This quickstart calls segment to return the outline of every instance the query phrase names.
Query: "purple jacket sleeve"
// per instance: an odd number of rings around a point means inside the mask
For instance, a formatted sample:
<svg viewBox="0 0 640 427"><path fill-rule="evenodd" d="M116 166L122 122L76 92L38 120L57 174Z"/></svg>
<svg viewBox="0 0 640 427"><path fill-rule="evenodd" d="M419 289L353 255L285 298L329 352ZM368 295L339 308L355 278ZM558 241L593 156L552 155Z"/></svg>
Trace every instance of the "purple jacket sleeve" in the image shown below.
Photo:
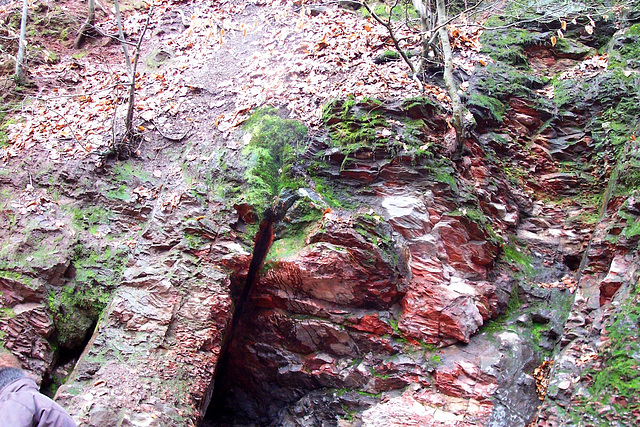
<svg viewBox="0 0 640 427"><path fill-rule="evenodd" d="M23 389L12 394L0 402L0 427L76 427L75 423L62 407L47 397L39 393L35 390Z"/></svg>
<svg viewBox="0 0 640 427"><path fill-rule="evenodd" d="M33 425L34 415L33 408L30 408L19 402L11 399L0 402L0 427L29 427Z"/></svg>
<svg viewBox="0 0 640 427"><path fill-rule="evenodd" d="M41 413L40 422L36 425L39 427L76 427L76 424L73 420L62 408L50 407Z"/></svg>

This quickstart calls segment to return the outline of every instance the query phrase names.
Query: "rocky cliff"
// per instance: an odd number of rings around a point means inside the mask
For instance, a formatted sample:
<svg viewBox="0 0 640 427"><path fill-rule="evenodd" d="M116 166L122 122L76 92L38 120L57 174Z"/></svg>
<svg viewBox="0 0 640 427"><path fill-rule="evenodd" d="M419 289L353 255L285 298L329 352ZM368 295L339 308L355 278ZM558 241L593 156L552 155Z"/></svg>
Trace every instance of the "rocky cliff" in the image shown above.
<svg viewBox="0 0 640 427"><path fill-rule="evenodd" d="M164 1L149 44L141 85L140 127L150 131L131 159L109 158L98 141L111 138L109 132L85 139L57 134L66 126L45 102L41 122L26 111L9 127L0 179L3 232L0 253L0 338L81 426L178 426L197 425L484 426L632 425L638 421L638 269L640 149L636 141L639 94L637 50L640 27L635 7L606 16L579 9L559 15L551 8L524 22L507 13L486 23L492 30L451 33L467 111L468 134L462 154L452 157L448 146L455 137L445 96L436 79L426 92L417 91L399 63L375 61L387 42L366 17L329 2L227 2L226 6ZM83 59L70 57L41 69L69 80ZM103 121L118 115L117 108L104 101Z"/></svg>

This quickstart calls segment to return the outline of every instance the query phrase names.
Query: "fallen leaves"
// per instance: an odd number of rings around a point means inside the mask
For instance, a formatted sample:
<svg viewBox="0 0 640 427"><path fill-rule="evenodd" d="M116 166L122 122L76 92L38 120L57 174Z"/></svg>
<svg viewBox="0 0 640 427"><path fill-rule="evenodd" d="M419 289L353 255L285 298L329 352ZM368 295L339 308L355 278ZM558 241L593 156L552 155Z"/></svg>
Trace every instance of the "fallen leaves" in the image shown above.
<svg viewBox="0 0 640 427"><path fill-rule="evenodd" d="M544 360L541 365L534 369L533 377L535 378L536 382L536 393L539 399L539 400L543 401L547 393L547 389L549 384L549 380L551 369L554 364L554 360Z"/></svg>
<svg viewBox="0 0 640 427"><path fill-rule="evenodd" d="M150 130L148 123L163 117L196 117L205 98L197 94L207 93L209 109L215 109L213 123L218 132L227 135L244 121L253 109L267 103L288 109L291 116L313 127L320 124L322 106L331 99L351 95L359 97L406 98L423 95L420 89L407 73L406 65L400 62L380 66L373 63L380 50L391 48L386 29L367 19L334 6L324 8L321 13L312 15L306 6L296 8L272 0L247 15L245 2L226 2L214 5L196 5L194 10L178 12L183 31L161 33L147 43L150 51L155 43L171 47L172 59L153 71L141 69L137 84L136 117L143 119L140 129ZM68 156L85 156L90 152L103 150L112 141L112 123L124 121L127 81L122 60L113 64L99 63L86 57L78 59L66 57L58 64L43 64L33 71L56 83L38 99L7 132L12 143L3 153L6 159L38 143L50 151L55 161L62 162ZM455 28L455 42L460 48L477 49L477 29ZM124 25L133 37L144 25L144 12L131 12L125 19ZM176 14L176 5L170 1L156 1L156 17L171 13ZM443 102L449 100L442 88L426 85L426 93ZM405 48L410 48L416 37L400 27L398 35L405 38ZM116 25L112 18L100 23L103 32L115 31ZM223 57L228 71L209 60ZM62 80L70 85L59 87ZM223 77L211 76L219 72Z"/></svg>

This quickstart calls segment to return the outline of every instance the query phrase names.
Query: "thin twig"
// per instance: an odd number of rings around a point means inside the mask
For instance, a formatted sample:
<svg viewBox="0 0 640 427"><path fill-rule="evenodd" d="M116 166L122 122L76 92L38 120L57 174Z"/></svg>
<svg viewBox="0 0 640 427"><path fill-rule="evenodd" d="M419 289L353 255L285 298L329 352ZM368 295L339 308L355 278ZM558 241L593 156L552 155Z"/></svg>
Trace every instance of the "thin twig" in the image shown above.
<svg viewBox="0 0 640 427"><path fill-rule="evenodd" d="M85 151L90 152L82 143L80 139L75 132L71 124L64 115L53 109L48 110L51 111L62 118L66 123L67 126L70 130L76 140L76 141ZM46 107L46 102L45 104L45 109Z"/></svg>
<svg viewBox="0 0 640 427"><path fill-rule="evenodd" d="M361 3L374 19L381 24L386 28L393 42L394 46L403 59L407 64L414 75L416 74L415 68L413 64L407 56L405 52L400 48L399 42L394 33L391 23L391 18L389 18L389 22L384 22L370 7L367 2L363 0Z"/></svg>
<svg viewBox="0 0 640 427"><path fill-rule="evenodd" d="M155 128L162 137L170 141L179 142L180 142L186 138L190 133L193 129L192 125L189 130L188 130L180 137L171 137L164 134L160 129L160 128L157 123L156 124L154 120L151 120L152 125L153 124Z"/></svg>
<svg viewBox="0 0 640 427"><path fill-rule="evenodd" d="M118 26L118 32L122 47L125 58L128 73L131 77L132 71L131 62L129 53L126 42L124 43L125 38L124 35L122 22L119 5L119 1L115 0L114 5L115 5L117 26Z"/></svg>

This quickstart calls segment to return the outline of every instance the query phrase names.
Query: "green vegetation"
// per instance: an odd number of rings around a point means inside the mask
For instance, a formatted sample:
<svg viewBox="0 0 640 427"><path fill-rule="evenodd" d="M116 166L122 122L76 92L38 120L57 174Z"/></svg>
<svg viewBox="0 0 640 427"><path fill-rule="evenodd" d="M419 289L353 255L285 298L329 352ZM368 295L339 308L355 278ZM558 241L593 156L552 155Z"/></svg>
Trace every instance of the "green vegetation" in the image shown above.
<svg viewBox="0 0 640 427"><path fill-rule="evenodd" d="M349 201L349 197L344 190L338 189L334 184L323 178L314 176L312 179L315 184L315 191L322 196L323 200L327 202L332 208L344 208L348 209L355 208L355 205Z"/></svg>
<svg viewBox="0 0 640 427"><path fill-rule="evenodd" d="M305 239L306 235L305 230L301 230L298 234L276 240L271 246L266 262L272 262L295 255L307 244Z"/></svg>
<svg viewBox="0 0 640 427"><path fill-rule="evenodd" d="M326 105L323 110L323 120L329 129L332 141L335 146L345 148L347 153L351 153L362 147L370 147L378 143L383 144L389 140L378 135L376 131L389 127L381 108L382 102L375 100L364 100L358 103L352 95L345 100L335 100Z"/></svg>
<svg viewBox="0 0 640 427"><path fill-rule="evenodd" d="M188 249L194 249L196 250L201 248L208 240L199 235L185 232L183 238L184 236L185 247Z"/></svg>
<svg viewBox="0 0 640 427"><path fill-rule="evenodd" d="M115 165L112 172L115 179L118 182L131 184L132 178L136 178L141 183L152 183L153 179L151 175L147 172L143 170L140 164L136 166L130 161L128 162L121 162Z"/></svg>
<svg viewBox="0 0 640 427"><path fill-rule="evenodd" d="M71 211L72 217L72 225L78 230L86 230L93 234L97 232L98 225L103 224L109 224L111 212L98 206L88 206L83 208L75 208Z"/></svg>
<svg viewBox="0 0 640 427"><path fill-rule="evenodd" d="M631 239L640 235L640 218L627 212L627 211L623 209L619 209L618 214L626 223L620 234L627 239ZM619 236L615 236L614 242L618 242Z"/></svg>
<svg viewBox="0 0 640 427"><path fill-rule="evenodd" d="M353 226L356 231L365 238L367 242L371 243L377 251L380 257L393 266L397 266L399 261L399 257L395 247L395 243L391 236L391 231L385 228L386 223L379 215L359 214L353 217ZM376 263L373 257L370 261L372 265ZM398 328L397 332L402 336ZM397 321L395 325L397 327Z"/></svg>
<svg viewBox="0 0 640 427"><path fill-rule="evenodd" d="M17 272L12 271L0 270L0 278L2 278L25 284L30 287L32 286L33 278Z"/></svg>
<svg viewBox="0 0 640 427"><path fill-rule="evenodd" d="M639 328L640 322L640 283L631 284L630 294L611 317L605 328L608 338L607 345L601 347L598 353L599 363L593 367L589 373L592 382L588 389L588 396L579 398L579 405L571 406L572 418L582 418L585 414L590 418L597 421L597 425L610 425L608 421L610 415L615 414L615 419L619 420L621 425L634 425L633 414L640 411L640 402L637 398L640 394L640 363L636 357L640 352ZM598 410L604 405L610 405L613 411L602 412Z"/></svg>
<svg viewBox="0 0 640 427"><path fill-rule="evenodd" d="M310 226L315 224L322 219L323 213L326 206L307 197L304 197L299 199L290 207L284 220L287 224L285 228L277 233L279 238L294 237L302 234L306 235Z"/></svg>
<svg viewBox="0 0 640 427"><path fill-rule="evenodd" d="M129 201L131 198L130 188L123 184L118 187L114 189L110 190L106 193L106 197L113 200Z"/></svg>
<svg viewBox="0 0 640 427"><path fill-rule="evenodd" d="M0 112L0 148L8 147L9 143L7 132L7 127L11 124L16 122L12 119L5 119L6 115L5 111ZM7 107L11 108L10 105L3 104L3 109L7 108Z"/></svg>
<svg viewBox="0 0 640 427"><path fill-rule="evenodd" d="M32 20L27 26L27 30L30 37L40 36L45 37L52 37L60 41L67 41L71 40L71 36L69 30L73 28L77 28L79 24L78 20L71 14L63 10L58 6L50 7L44 4L40 4L35 7L33 15L30 14Z"/></svg>
<svg viewBox="0 0 640 427"><path fill-rule="evenodd" d="M540 95L535 91L544 87L548 80L517 68L504 62L498 62L487 65L478 71L479 77L472 88L467 104L468 108L475 107L487 111L490 120L500 124L504 118L507 107L503 102L512 97L517 97L528 100L529 104L534 108L553 112L555 108L552 101Z"/></svg>
<svg viewBox="0 0 640 427"><path fill-rule="evenodd" d="M346 169L352 162L356 161L357 154L361 152L378 152L387 157L394 157L402 153L406 153L416 158L432 157L430 143L426 142L424 136L427 129L434 126L432 119L439 111L439 107L430 99L422 97L408 99L403 102L400 109L394 108L390 110L386 105L377 99L365 98L357 101L352 95L343 100L339 99L330 102L324 107L322 117L331 138L332 145L340 149L344 156L341 168Z"/></svg>
<svg viewBox="0 0 640 427"><path fill-rule="evenodd" d="M379 4L371 5L374 13L379 17L386 21L390 16L392 21L405 21L411 19L417 19L419 17L415 9L411 4L411 2L398 2L398 4L393 8L384 4ZM363 6L360 10L365 18L372 16Z"/></svg>
<svg viewBox="0 0 640 427"><path fill-rule="evenodd" d="M468 104L482 108L487 110L490 114L492 119L498 123L500 123L503 121L505 112L505 107L503 103L497 99L493 97L483 95L477 92L471 94L469 99Z"/></svg>
<svg viewBox="0 0 640 427"><path fill-rule="evenodd" d="M526 251L526 250L516 245L516 241L515 238L511 238L508 244L503 247L503 258L506 263L516 270L527 276L534 274L534 270L532 266L531 257Z"/></svg>
<svg viewBox="0 0 640 427"><path fill-rule="evenodd" d="M488 96L500 99L505 99L512 96L516 96L532 100L539 103L545 102L541 98L535 91L545 86L548 81L548 79L520 70L512 66L502 63L488 64L483 68L485 75L483 79L479 80L476 87L479 91Z"/></svg>
<svg viewBox="0 0 640 427"><path fill-rule="evenodd" d="M608 52L609 58L609 69L622 68L640 68L640 23L636 23L625 31L624 35L613 40L610 44Z"/></svg>
<svg viewBox="0 0 640 427"><path fill-rule="evenodd" d="M525 48L534 44L537 42L532 33L526 30L513 27L494 31L485 31L480 38L480 42L482 45L481 52L487 54L496 61L500 61L517 67L528 68L528 61L524 49ZM487 22L487 27L504 25L503 21L494 17Z"/></svg>
<svg viewBox="0 0 640 427"><path fill-rule="evenodd" d="M303 148L302 144L307 131L304 125L294 120L284 119L278 116L277 110L271 107L265 107L255 112L244 124L243 130L251 135L250 141L243 151L243 155L247 156L249 165L245 174L245 178L249 185L249 190L244 194L245 202L254 206L260 215L270 203L272 199L285 189L296 189L304 186L304 178L296 176L293 169L297 161L297 157Z"/></svg>
<svg viewBox="0 0 640 427"><path fill-rule="evenodd" d="M97 252L80 244L75 247L72 264L75 269L75 276L70 283L60 288L53 288L48 295L48 306L53 318L57 332L55 341L60 345L67 348L73 348L81 344L89 330L95 325L102 312L110 300L112 291L117 286L124 270L129 251L125 246L114 250L108 247L101 252Z"/></svg>
<svg viewBox="0 0 640 427"><path fill-rule="evenodd" d="M400 55L397 51L387 50L382 53L382 54L377 56L374 60L374 62L379 64L389 62L395 61L399 61L401 59Z"/></svg>

